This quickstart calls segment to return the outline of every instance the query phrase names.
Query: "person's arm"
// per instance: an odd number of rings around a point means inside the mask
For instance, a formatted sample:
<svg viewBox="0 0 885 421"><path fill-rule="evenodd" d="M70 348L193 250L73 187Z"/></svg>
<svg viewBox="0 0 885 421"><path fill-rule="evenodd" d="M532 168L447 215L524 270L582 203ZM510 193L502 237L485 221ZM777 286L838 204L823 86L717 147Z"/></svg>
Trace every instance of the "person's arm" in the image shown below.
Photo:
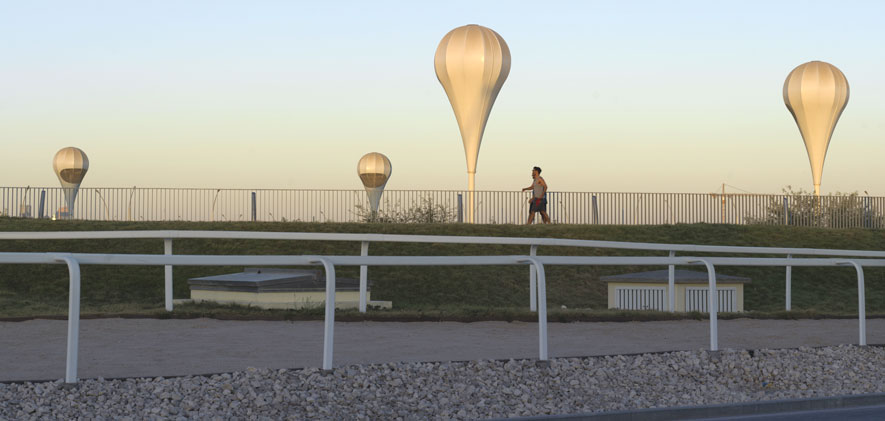
<svg viewBox="0 0 885 421"><path fill-rule="evenodd" d="M546 195L548 188L546 181L542 178L539 181L543 188L543 195Z"/></svg>
<svg viewBox="0 0 885 421"><path fill-rule="evenodd" d="M522 189L522 191L524 191L531 190L533 187L533 185L529 185L531 186Z"/></svg>

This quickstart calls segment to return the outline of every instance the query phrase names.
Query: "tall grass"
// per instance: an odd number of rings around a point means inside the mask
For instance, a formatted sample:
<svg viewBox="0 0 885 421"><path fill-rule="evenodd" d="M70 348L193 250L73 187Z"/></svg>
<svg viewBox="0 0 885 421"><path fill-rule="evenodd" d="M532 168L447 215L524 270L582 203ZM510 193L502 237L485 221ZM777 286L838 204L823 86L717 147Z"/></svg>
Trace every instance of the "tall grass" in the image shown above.
<svg viewBox="0 0 885 421"><path fill-rule="evenodd" d="M46 221L0 218L0 231L135 230L221 230L536 237L695 244L883 250L885 245L884 231L773 226L695 225L639 226L406 224L133 222ZM374 311L369 317L388 319L530 319L534 316L528 312L528 268L511 266L371 267L368 275L373 282L372 299L393 301L394 311ZM844 316L857 312L856 277L853 268L793 268L792 314L784 314L784 268L724 267L717 272L752 278L752 283L746 286L745 305L751 316L803 317ZM84 265L83 269L82 307L84 313L103 315L134 314L168 316L163 311L163 268L156 267ZM606 285L598 280L605 275L659 269L664 267L548 266L548 307L559 310L552 318L566 320L671 318L669 314L607 311ZM60 265L0 265L0 317L60 316L66 314L68 281L66 268ZM293 255L304 254L359 255L359 244L351 241L175 240L175 254L202 254ZM126 240L67 240L1 241L0 251L119 253L163 253L162 240ZM370 248L371 255L493 255L528 254L526 246L413 243L373 243ZM322 317L309 311L294 312L261 310L224 306L190 305L177 307L172 316L307 318ZM885 313L885 269L865 268L867 311L872 315ZM189 298L188 278L241 271L243 266L231 267L175 267L174 298ZM662 255L666 253L563 247L539 247L538 254L587 256L606 255ZM357 267L340 267L339 276L358 277Z"/></svg>

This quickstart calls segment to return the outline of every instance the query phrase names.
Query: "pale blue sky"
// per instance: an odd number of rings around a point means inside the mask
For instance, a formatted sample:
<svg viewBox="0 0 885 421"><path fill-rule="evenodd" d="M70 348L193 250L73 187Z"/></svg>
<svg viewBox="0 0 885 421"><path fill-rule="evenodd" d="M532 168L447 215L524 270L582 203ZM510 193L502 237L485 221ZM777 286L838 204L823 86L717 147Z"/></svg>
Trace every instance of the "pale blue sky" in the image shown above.
<svg viewBox="0 0 885 421"><path fill-rule="evenodd" d="M452 28L474 22L494 29L509 43L513 67L492 111L478 162L478 190L517 190L530 184L530 167L540 165L552 189L563 191L709 192L724 183L757 193L777 193L786 184L811 190L810 166L797 127L782 102L783 79L797 64L820 59L840 67L851 85L851 97L831 142L823 175L822 192L856 191L885 196L885 67L883 5L878 2L791 1L559 2L469 1L438 2L146 1L0 1L0 139L7 152L0 156L0 186L56 186L50 158L63 146L79 146L92 162L84 186L287 188L362 188L354 169L360 156L373 150L388 155L395 169L387 189L465 189L465 158L455 118L433 70L433 55L440 39Z"/></svg>

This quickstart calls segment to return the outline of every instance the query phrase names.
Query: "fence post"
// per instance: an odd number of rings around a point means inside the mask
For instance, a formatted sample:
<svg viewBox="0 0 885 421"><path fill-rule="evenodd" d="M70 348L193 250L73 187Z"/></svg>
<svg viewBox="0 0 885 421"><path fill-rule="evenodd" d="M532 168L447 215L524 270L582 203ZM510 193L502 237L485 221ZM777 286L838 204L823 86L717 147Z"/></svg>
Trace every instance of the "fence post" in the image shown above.
<svg viewBox="0 0 885 421"><path fill-rule="evenodd" d="M359 312L365 313L367 309L367 265L361 265L360 268L359 299ZM364 240L361 244L361 256L368 256L369 242Z"/></svg>
<svg viewBox="0 0 885 421"><path fill-rule="evenodd" d="M257 220L257 209L256 196L256 192L252 192L251 195L251 202L252 208L251 206L252 213L251 218L252 222L256 222Z"/></svg>
<svg viewBox="0 0 885 421"><path fill-rule="evenodd" d="M62 261L67 264L69 272L69 300L68 329L66 363L65 383L71 384L77 383L79 334L80 308L81 276L79 262L69 255L60 255L55 257L56 261Z"/></svg>
<svg viewBox="0 0 885 421"><path fill-rule="evenodd" d="M39 208L38 217L39 219L43 219L44 215L44 211L46 192L47 191L43 190L41 192L39 204Z"/></svg>
<svg viewBox="0 0 885 421"><path fill-rule="evenodd" d="M866 334L865 311L865 296L864 275L862 266L854 261L846 261L839 264L855 266L858 282L858 309L859 331L859 346L867 346Z"/></svg>
<svg viewBox="0 0 885 421"><path fill-rule="evenodd" d="M785 292L785 307L786 311L791 311L791 277L792 267L788 264L786 267ZM791 254L787 254L787 259L791 259Z"/></svg>
<svg viewBox="0 0 885 421"><path fill-rule="evenodd" d="M599 224L598 211L598 206L597 197L596 195L592 195L592 223L595 224Z"/></svg>
<svg viewBox="0 0 885 421"><path fill-rule="evenodd" d="M784 219L784 225L789 225L789 214L788 197L784 197L783 199Z"/></svg>
<svg viewBox="0 0 885 421"><path fill-rule="evenodd" d="M173 265L165 265L164 270L164 278L165 306L166 311L173 311ZM173 251L172 247L173 245L171 237L164 239L164 255L172 255Z"/></svg>
<svg viewBox="0 0 885 421"><path fill-rule="evenodd" d="M537 292L536 273L533 267L530 266L530 311L537 311ZM537 254L537 245L531 245L530 250L530 256L535 257Z"/></svg>
<svg viewBox="0 0 885 421"><path fill-rule="evenodd" d="M554 217L554 212L555 208L554 203L554 198L553 200L554 195L552 191L547 193L548 199L547 197L548 207L548 218L550 218L551 222L553 221Z"/></svg>
<svg viewBox="0 0 885 421"><path fill-rule="evenodd" d="M334 265L325 258L318 257L310 263L321 263L324 267L326 275L326 288L325 307L324 330L323 360L322 367L323 370L331 370L333 362L334 330L335 304L335 281L336 283Z"/></svg>
<svg viewBox="0 0 885 421"><path fill-rule="evenodd" d="M457 222L462 223L463 223L463 198L462 193L458 193L457 196Z"/></svg>
<svg viewBox="0 0 885 421"><path fill-rule="evenodd" d="M692 263L702 263L706 266L708 273L708 306L710 321L710 351L718 351L718 320L717 316L718 308L718 292L716 284L716 276L714 266L705 259L698 259L691 262Z"/></svg>
<svg viewBox="0 0 885 421"><path fill-rule="evenodd" d="M671 312L675 312L675 265L668 265L668 310ZM669 257L675 257L675 251L669 251Z"/></svg>

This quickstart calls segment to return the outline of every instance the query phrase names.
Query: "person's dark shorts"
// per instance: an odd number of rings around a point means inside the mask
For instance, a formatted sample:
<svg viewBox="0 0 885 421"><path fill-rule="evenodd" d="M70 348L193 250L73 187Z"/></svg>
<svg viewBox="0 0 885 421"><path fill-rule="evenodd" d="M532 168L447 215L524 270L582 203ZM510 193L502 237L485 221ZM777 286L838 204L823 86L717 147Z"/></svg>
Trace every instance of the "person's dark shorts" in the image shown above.
<svg viewBox="0 0 885 421"><path fill-rule="evenodd" d="M547 201L545 197L540 199L532 199L530 203L530 207L529 212L546 212L547 208Z"/></svg>

